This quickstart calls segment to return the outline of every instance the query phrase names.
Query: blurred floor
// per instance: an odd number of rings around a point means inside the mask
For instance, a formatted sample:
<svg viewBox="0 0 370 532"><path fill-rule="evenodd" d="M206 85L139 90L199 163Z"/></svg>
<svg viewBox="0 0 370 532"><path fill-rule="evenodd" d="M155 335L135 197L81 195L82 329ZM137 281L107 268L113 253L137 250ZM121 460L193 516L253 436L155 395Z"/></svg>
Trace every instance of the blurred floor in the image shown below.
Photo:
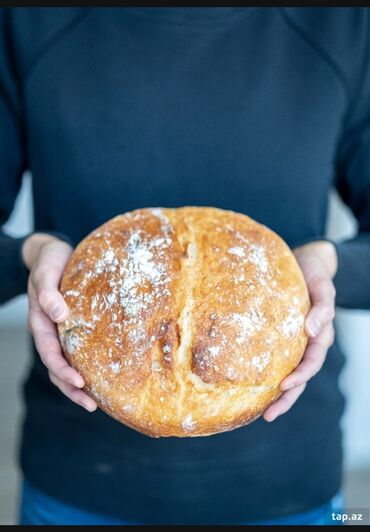
<svg viewBox="0 0 370 532"><path fill-rule="evenodd" d="M20 388L19 387L21 380L27 369L28 358L28 333L26 329L0 329L0 336L0 524L15 524L16 514L18 479L18 474L16 462L17 430L22 413Z"/></svg>
<svg viewBox="0 0 370 532"><path fill-rule="evenodd" d="M21 414L21 400L19 385L27 369L28 357L28 333L26 329L0 329L0 336L0 525L15 523L16 519L17 493L19 476L16 465L16 457L17 431ZM348 471L345 476L345 492L348 509L370 508L370 470Z"/></svg>

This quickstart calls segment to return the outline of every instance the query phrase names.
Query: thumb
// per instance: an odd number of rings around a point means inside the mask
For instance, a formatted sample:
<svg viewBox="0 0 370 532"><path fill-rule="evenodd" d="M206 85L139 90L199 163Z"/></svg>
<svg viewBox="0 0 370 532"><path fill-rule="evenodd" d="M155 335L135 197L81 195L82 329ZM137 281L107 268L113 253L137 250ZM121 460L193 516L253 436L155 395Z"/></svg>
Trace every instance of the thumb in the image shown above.
<svg viewBox="0 0 370 532"><path fill-rule="evenodd" d="M72 251L71 245L61 241L52 241L44 246L40 252L37 263L34 268L31 280L35 288L39 305L46 315L55 322L63 321L67 316L69 312L68 307L62 295L59 291L59 284L64 270Z"/></svg>

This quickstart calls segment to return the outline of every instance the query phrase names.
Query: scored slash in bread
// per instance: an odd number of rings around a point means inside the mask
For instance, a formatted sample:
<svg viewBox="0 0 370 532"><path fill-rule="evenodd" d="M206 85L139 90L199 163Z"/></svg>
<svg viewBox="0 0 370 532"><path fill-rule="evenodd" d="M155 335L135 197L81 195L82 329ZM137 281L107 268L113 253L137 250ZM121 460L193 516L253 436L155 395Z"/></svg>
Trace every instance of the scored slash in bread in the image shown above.
<svg viewBox="0 0 370 532"><path fill-rule="evenodd" d="M68 318L57 326L65 358L84 378L86 392L95 399L102 410L126 425L150 436L203 436L234 429L255 420L280 394L279 384L300 362L307 343L304 320L309 307L309 298L304 278L292 252L284 241L272 231L243 214L210 207L183 207L179 208L143 208L115 217L93 231L80 242L71 256L63 275L60 289L71 311Z"/></svg>

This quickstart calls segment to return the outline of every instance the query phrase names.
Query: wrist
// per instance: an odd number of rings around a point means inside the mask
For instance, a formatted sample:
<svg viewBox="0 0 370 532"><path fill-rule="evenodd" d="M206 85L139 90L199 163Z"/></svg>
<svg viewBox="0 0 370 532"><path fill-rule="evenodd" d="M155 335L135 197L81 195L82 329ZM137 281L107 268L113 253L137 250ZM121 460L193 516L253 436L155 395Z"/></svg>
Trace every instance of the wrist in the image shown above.
<svg viewBox="0 0 370 532"><path fill-rule="evenodd" d="M50 235L42 233L32 233L23 243L21 251L22 260L27 269L30 271L42 248L45 244L52 241L56 239L56 238Z"/></svg>

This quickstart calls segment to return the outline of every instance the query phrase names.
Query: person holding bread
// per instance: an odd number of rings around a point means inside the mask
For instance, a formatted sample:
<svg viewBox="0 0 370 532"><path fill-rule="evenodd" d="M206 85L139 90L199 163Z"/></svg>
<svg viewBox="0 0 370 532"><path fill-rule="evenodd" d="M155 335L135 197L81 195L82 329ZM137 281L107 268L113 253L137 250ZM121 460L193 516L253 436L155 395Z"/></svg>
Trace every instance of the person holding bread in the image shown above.
<svg viewBox="0 0 370 532"><path fill-rule="evenodd" d="M369 10L365 8L2 8L0 12L0 220L5 223L12 211L26 169L32 172L35 231L17 239L1 231L1 303L23 293L28 293L32 364L24 385L25 416L22 427L19 457L23 477L19 519L21 524L331 524L331 512L341 509L342 448L340 422L345 403L337 382L345 360L333 334L335 306L369 310L370 210L369 119L370 115ZM308 340L301 362L280 384L280 396L253 422L205 437L152 438L107 415L88 392L84 378L66 359L57 330L71 315L61 288L62 276L76 246L92 231L116 216L139 209L152 208L174 209L185 206L204 206L242 213L273 230L290 247L300 268L311 303L303 327ZM358 236L339 242L325 238L328 194L335 187L358 220Z"/></svg>

